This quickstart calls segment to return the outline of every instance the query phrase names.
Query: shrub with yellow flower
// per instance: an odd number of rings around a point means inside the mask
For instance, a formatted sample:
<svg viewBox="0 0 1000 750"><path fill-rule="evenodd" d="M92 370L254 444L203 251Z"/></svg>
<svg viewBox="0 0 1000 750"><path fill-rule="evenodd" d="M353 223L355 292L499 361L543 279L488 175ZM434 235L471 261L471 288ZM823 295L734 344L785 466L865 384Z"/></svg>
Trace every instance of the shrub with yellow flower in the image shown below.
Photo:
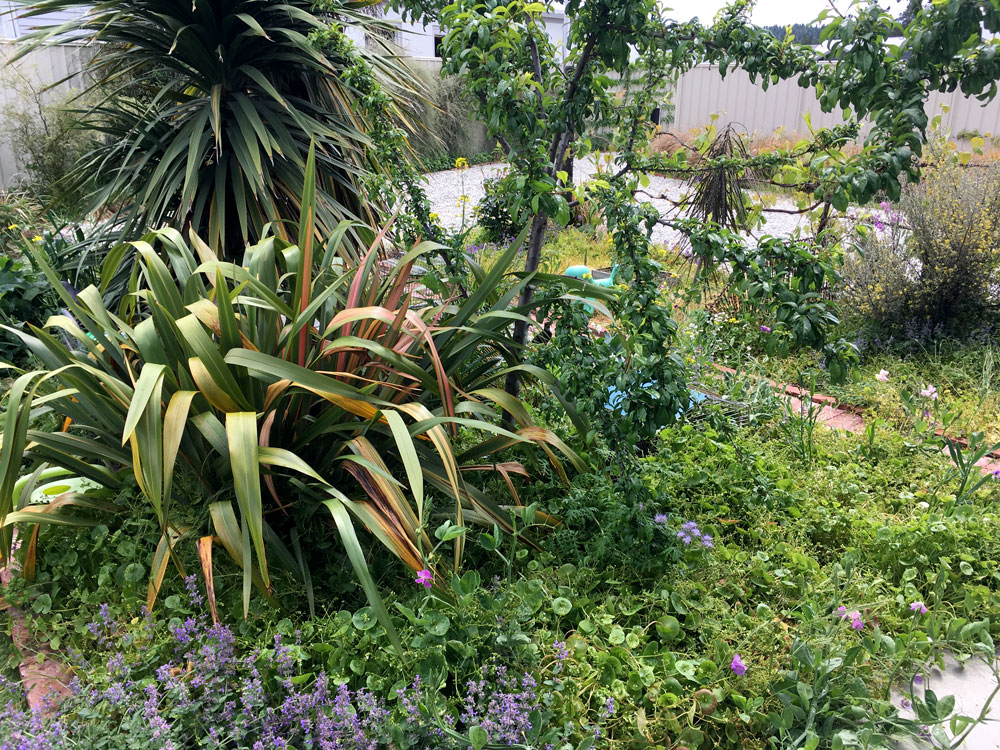
<svg viewBox="0 0 1000 750"><path fill-rule="evenodd" d="M864 223L844 256L842 302L846 315L879 322L889 328L900 329L918 324L929 329L975 320L991 303L992 285L1000 269L1000 166L965 169L942 144L931 150L930 164L924 169L920 184L907 186L897 207L885 202Z"/></svg>

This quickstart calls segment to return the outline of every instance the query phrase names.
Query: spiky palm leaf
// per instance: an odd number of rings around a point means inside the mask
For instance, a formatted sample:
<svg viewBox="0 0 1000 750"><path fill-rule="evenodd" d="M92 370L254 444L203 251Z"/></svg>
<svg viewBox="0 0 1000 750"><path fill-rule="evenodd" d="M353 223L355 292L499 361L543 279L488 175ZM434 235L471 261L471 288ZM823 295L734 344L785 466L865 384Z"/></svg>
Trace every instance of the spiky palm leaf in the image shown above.
<svg viewBox="0 0 1000 750"><path fill-rule="evenodd" d="M351 227L343 224L314 257L311 171L308 167L298 245L270 235L247 249L240 263L222 261L193 233L189 245L176 230L162 229L133 244L139 259L132 292L116 310L108 309L95 286L62 298L72 316L61 315L20 335L44 367L21 375L8 391L0 457L0 529L3 552L9 555L12 523L91 523L89 513L107 506L98 499L55 507L24 505L29 493L14 491L24 468L59 467L113 491L133 474L163 534L149 585L154 598L183 521L198 517L195 507L177 513L176 504L208 504L213 536L244 570L244 607L253 585L268 593L274 559L301 573L282 538L297 539L296 521L327 508L350 560L382 622L391 630L350 518L358 519L383 546L414 570L430 564L426 488L451 499L452 517L460 526L465 512L511 529L511 514L470 480L492 470L513 490L510 476L524 471L515 461L486 465L477 460L512 446L539 446L560 474L566 475L557 451L581 469L581 462L555 434L532 424L525 407L493 384L507 373L503 367L480 371L469 363L486 346L501 360L513 360L507 330L529 311L509 308L528 276L503 295L490 294L517 255L516 242L469 298L412 310L405 290L414 261L438 248L426 242L404 254L386 276L374 259L386 231L374 237L362 262L348 267L336 250ZM39 411L53 411L69 431L49 432L32 428ZM192 475L204 490L198 497L176 496L177 473ZM487 438L456 455L451 438L460 428ZM519 423L510 431L497 425L496 406L511 413ZM456 569L461 565L461 537L451 558L440 563ZM212 557L200 541L201 562Z"/></svg>
<svg viewBox="0 0 1000 750"><path fill-rule="evenodd" d="M308 0L274 3L267 0L106 0L91 7L76 20L36 31L24 37L25 51L49 43L82 43L96 50L86 72L90 87L84 98L97 104L83 113L84 124L103 134L102 143L79 164L76 172L85 182L100 174L104 182L92 196L94 209L109 217L108 230L129 239L151 227L193 228L218 254L264 237L265 225L284 238L286 222L294 222L299 214L306 156L310 143L317 144L316 228L327 236L344 219L372 222L379 208L365 201L357 178L367 170L388 168L370 159L367 127L351 89L341 78L348 61L320 51L309 41L312 32L329 29L330 22L367 28L380 22L358 11L358 4L337 5L335 17L316 17ZM390 83L388 90L411 91L417 80L397 62L382 57L371 59L372 67ZM85 8L75 0L45 0L29 8L28 15Z"/></svg>

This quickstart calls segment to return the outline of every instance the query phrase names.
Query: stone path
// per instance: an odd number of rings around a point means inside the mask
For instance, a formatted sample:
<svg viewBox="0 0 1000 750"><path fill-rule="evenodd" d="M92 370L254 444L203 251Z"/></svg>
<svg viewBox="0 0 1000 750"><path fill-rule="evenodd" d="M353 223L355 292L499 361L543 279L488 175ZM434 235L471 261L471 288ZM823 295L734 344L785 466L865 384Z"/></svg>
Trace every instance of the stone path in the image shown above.
<svg viewBox="0 0 1000 750"><path fill-rule="evenodd" d="M504 163L497 162L425 174L425 188L433 210L444 226L453 230L459 229L464 222L467 227L475 222L472 210L484 196L483 182L486 178L503 175ZM673 216L677 210L672 202L678 200L689 191L681 180L651 174L649 185L637 196L639 200L650 202L662 216ZM809 229L810 219L799 213L765 213L765 224L758 234L785 236ZM682 239L680 232L658 224L653 231L652 242L674 248ZM574 172L575 182L581 183L598 175L599 168L593 157L577 161ZM794 201L779 199L771 208L789 211L796 209ZM608 170L609 166L602 164L600 169ZM468 203L460 199L467 195Z"/></svg>
<svg viewBox="0 0 1000 750"><path fill-rule="evenodd" d="M812 398L813 403L822 406L817 419L820 423L833 430L842 430L856 434L863 433L867 426L863 415L854 409L840 405L834 397L813 393ZM796 386L768 380L772 387L786 398L792 409L800 413L807 411L810 393ZM1000 454L989 454L975 463L983 473L994 473L1000 470ZM736 371L726 367L715 365L716 369L727 374L736 374ZM943 455L948 455L947 450L943 450Z"/></svg>
<svg viewBox="0 0 1000 750"><path fill-rule="evenodd" d="M51 651L46 644L38 644L30 635L23 612L7 603L6 609L11 622L11 639L21 658L19 670L28 705L34 711L48 712L70 693L70 674L66 665L59 656ZM0 581L4 586L8 586L12 573L10 565L0 568Z"/></svg>
<svg viewBox="0 0 1000 750"><path fill-rule="evenodd" d="M965 665L959 664L951 655L946 655L944 670L934 668L924 675L924 684L917 689L921 692L930 688L939 698L950 695L956 698L954 714L977 718L982 714L984 721L972 729L962 746L960 750L1000 750L1000 701L995 697L989 701L997 687L997 680L989 664L979 658L971 659ZM938 745L908 742L900 745L899 750L926 750ZM910 718L916 718L912 710L902 709L901 714ZM897 705L902 705L902 695L894 694L893 699Z"/></svg>

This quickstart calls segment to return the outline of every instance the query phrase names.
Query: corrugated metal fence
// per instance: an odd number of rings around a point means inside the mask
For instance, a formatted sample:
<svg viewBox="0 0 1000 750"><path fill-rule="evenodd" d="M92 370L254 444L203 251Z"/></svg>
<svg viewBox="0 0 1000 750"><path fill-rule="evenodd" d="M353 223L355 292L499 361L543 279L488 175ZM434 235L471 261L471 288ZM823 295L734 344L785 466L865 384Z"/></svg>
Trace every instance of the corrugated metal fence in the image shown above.
<svg viewBox="0 0 1000 750"><path fill-rule="evenodd" d="M704 126L713 115L718 115L720 123L739 122L749 133L769 134L779 129L800 134L807 132L804 117L809 113L813 127L828 127L843 121L841 112L823 113L812 90L799 87L795 81L783 81L769 87L767 91L750 82L748 75L741 70L731 71L724 80L715 66L698 66L681 76L674 92L675 118L671 130L682 131ZM26 105L21 99L26 86L37 91L57 81L69 78L46 96L63 97L69 89L82 87L81 72L91 52L86 47L67 45L54 46L37 50L13 65L5 65L17 49L13 42L0 42L0 116L11 107ZM950 108L941 121L954 134L964 131L977 131L981 134L1000 135L1000 96L986 105L955 92L951 94L932 94L927 110L929 116L942 112L942 104ZM21 165L8 140L0 137L0 187L8 187L16 183ZM433 68L436 61L415 61L421 68Z"/></svg>
<svg viewBox="0 0 1000 750"><path fill-rule="evenodd" d="M780 81L764 91L759 84L751 83L748 74L741 70L730 71L723 80L717 66L700 65L681 76L674 94L675 114L673 130L683 131L707 125L712 115L719 115L719 124L738 123L749 133L769 134L781 128L790 133L808 134L804 116L809 115L813 128L830 127L844 121L840 110L823 113L812 88L801 88L795 80ZM986 104L957 92L949 94L933 93L926 108L929 117L942 112L942 125L956 135L962 131L977 131L981 134L1000 134L1000 96ZM943 114L942 105L948 105L949 111Z"/></svg>

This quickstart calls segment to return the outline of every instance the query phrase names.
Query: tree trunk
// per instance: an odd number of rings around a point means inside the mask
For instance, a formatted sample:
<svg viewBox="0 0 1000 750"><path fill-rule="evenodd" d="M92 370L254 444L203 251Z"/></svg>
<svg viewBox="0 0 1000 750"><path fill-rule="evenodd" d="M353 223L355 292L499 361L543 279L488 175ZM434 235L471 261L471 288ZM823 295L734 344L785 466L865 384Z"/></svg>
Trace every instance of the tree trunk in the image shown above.
<svg viewBox="0 0 1000 750"><path fill-rule="evenodd" d="M527 255L525 265L525 272L531 273L537 270L539 265L542 245L544 241L547 218L544 214L539 213L534 216L527 244ZM514 327L513 338L519 363L527 338L528 324L523 321L516 321ZM515 398L519 397L520 391L520 371L515 371L508 374L506 381L506 391ZM519 307L527 306L532 301L534 286L530 283L525 285L521 292L518 302ZM514 423L511 415L504 412L504 423L509 426Z"/></svg>

